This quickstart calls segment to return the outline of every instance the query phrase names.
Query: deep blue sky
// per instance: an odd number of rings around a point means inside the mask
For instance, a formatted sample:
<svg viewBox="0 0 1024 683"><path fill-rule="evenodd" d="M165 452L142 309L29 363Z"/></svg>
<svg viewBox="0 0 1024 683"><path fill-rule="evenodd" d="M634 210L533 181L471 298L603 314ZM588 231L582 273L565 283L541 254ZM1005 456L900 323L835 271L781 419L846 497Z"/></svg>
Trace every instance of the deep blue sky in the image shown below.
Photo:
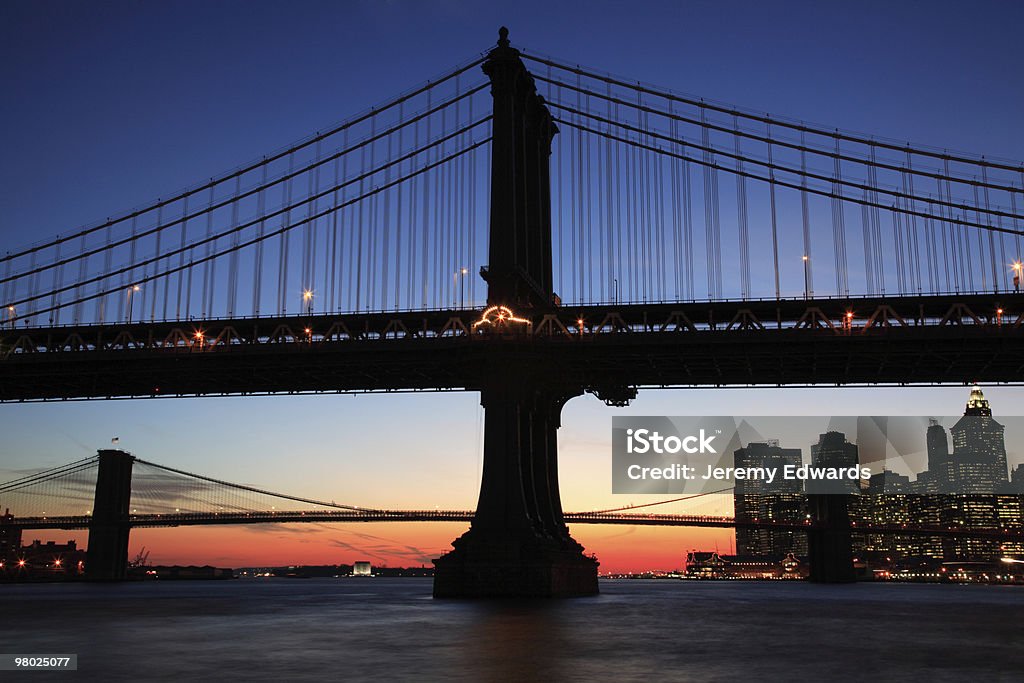
<svg viewBox="0 0 1024 683"><path fill-rule="evenodd" d="M711 99L845 129L993 156L1024 160L1024 79L1023 4L1014 2L447 2L4 2L0 15L0 251L112 215L262 155L467 61L493 45L499 25L508 25L513 43L529 50ZM479 455L474 441L479 415L474 395L437 397L326 397L145 401L0 407L0 469L67 462L106 444L114 434L139 455L217 475L314 495L366 504L473 504ZM686 391L650 392L638 400L633 414L863 413L956 414L968 393L961 388L945 390ZM611 412L592 399L577 399L566 410L564 435L566 503L610 497L607 457ZM391 431L399 437L390 458L351 455L374 443L356 429ZM989 391L999 413L1020 412L1024 393L1006 388ZM389 493L387 475L405 471L428 485ZM282 453L317 470L316 487L298 466L280 467Z"/></svg>
<svg viewBox="0 0 1024 683"><path fill-rule="evenodd" d="M1024 24L1024 7L1018 3L886 2L831 3L811 2L541 2L219 2L6 2L0 10L0 81L3 87L0 184L0 240L17 244L106 216L234 166L328 125L470 58L493 44L498 25L508 24L513 42L530 50L713 99L832 126L926 144L1018 159L1024 158L1024 141L1018 121L1024 108L1019 27Z"/></svg>

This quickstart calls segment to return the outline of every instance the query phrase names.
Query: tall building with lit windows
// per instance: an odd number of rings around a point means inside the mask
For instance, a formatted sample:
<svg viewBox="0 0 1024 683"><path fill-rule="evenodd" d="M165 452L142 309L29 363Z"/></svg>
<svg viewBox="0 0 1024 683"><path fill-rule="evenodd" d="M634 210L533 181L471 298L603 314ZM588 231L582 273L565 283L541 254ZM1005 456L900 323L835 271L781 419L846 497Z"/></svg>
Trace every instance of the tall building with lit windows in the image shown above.
<svg viewBox="0 0 1024 683"><path fill-rule="evenodd" d="M759 521L800 524L806 517L806 503L798 480L783 480L780 476L771 484L759 479L738 479L735 484L734 507L736 521ZM736 527L736 549L738 554L763 556L788 554L805 555L807 551L807 534L799 530L776 529L760 527L755 529ZM749 443L746 447L734 451L734 466L739 467L776 467L780 473L785 465L799 466L802 460L800 448L781 448L777 440L768 440L764 442Z"/></svg>
<svg viewBox="0 0 1024 683"><path fill-rule="evenodd" d="M859 450L857 445L848 441L845 434L837 431L829 431L820 435L817 443L811 445L811 466L817 468L835 468L839 469L854 468L859 465ZM860 493L860 485L858 481L848 479L840 480L816 480L812 479L807 481L805 486L807 493L844 494L854 495Z"/></svg>
<svg viewBox="0 0 1024 683"><path fill-rule="evenodd" d="M926 434L927 460L928 465L927 470L921 473L913 484L914 493L929 494L954 493L956 490L950 455L948 434L945 428L935 419L931 419Z"/></svg>
<svg viewBox="0 0 1024 683"><path fill-rule="evenodd" d="M22 535L22 531L20 527L14 525L14 516L10 514L9 510L6 510L4 514L0 516L0 561L5 561L14 560L18 555L21 549Z"/></svg>
<svg viewBox="0 0 1024 683"><path fill-rule="evenodd" d="M992 409L979 386L971 390L963 415L948 432L937 420L931 420L926 433L928 469L920 474L914 482L889 472L872 477L866 493L879 495L865 496L863 517L877 524L905 524L922 526L1000 531L1024 529L1024 465L1016 468L1012 482L1007 475L1007 459L1003 425L992 417ZM992 561L1005 556L1024 556L1024 543L999 541L994 538L975 538L869 535L865 549L904 556L986 561Z"/></svg>
<svg viewBox="0 0 1024 683"><path fill-rule="evenodd" d="M927 498L927 505L940 526L969 529L988 529L1019 528L1021 513L1020 497L1002 494L1010 492L1004 432L1004 426L992 417L992 410L980 387L973 386L963 415L950 430L952 449L946 457L942 457L942 444L945 440L945 429L934 423L929 427L928 438L929 471L918 478L917 490L926 494L951 494ZM943 556L947 559L967 559L990 560L1016 548L1004 547L995 539L943 538Z"/></svg>
<svg viewBox="0 0 1024 683"><path fill-rule="evenodd" d="M992 418L992 410L980 387L976 386L972 389L963 417L950 429L954 449L950 458L952 473L959 485L959 491L967 493L988 493L1005 491L1008 483L1008 472L1003 425Z"/></svg>
<svg viewBox="0 0 1024 683"><path fill-rule="evenodd" d="M938 509L932 496L913 495L914 483L906 476L886 470L872 475L863 496L859 497L855 509L867 523L874 526L915 525L938 526ZM863 550L889 556L942 558L941 538L887 533L883 534L865 534Z"/></svg>

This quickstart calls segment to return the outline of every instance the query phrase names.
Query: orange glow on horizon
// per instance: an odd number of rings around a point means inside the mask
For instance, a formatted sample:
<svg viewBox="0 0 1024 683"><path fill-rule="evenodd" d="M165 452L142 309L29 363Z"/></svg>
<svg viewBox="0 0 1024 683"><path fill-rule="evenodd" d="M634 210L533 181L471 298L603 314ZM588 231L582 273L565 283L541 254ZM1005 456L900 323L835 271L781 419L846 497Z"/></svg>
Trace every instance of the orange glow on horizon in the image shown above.
<svg viewBox="0 0 1024 683"><path fill-rule="evenodd" d="M407 567L431 566L431 560L451 550L451 542L468 529L467 524L450 522L414 523L302 524L277 524L134 529L131 534L129 556L134 558L144 546L150 553L149 563L153 565L210 565L224 568L351 564L357 561L370 561L374 566ZM572 536L599 559L601 574L652 571L668 571L682 568L686 553L691 550L717 550L725 554L734 552L733 530L671 527L576 525L571 526ZM88 532L56 532L45 532L43 540L54 540L61 544L74 539L82 550L88 547Z"/></svg>

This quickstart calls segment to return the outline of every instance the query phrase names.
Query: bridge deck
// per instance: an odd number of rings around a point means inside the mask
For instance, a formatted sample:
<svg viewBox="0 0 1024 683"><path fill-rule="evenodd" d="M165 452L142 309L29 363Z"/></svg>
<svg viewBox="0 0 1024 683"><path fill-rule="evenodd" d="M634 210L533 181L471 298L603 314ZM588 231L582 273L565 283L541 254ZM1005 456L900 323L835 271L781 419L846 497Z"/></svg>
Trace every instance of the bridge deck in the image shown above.
<svg viewBox="0 0 1024 683"><path fill-rule="evenodd" d="M476 311L402 312L3 330L0 337L0 401L233 394L410 390L473 390L479 388L495 365L515 358L536 369L537 375L587 388L605 386L785 385L790 384L1024 382L1024 294L1004 293L887 298L739 301L565 307L525 314L531 323L513 323L498 332L488 326L473 327L481 314Z"/></svg>

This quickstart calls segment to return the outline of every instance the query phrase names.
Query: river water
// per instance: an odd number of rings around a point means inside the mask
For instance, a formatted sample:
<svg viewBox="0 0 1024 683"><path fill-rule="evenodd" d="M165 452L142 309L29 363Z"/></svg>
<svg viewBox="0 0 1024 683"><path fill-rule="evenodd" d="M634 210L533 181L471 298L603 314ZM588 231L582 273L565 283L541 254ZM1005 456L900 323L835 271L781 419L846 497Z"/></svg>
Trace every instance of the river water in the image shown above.
<svg viewBox="0 0 1024 683"><path fill-rule="evenodd" d="M357 680L364 678L401 680L542 681L725 681L792 678L810 680L1024 681L1024 588L984 586L868 584L822 586L799 582L602 581L600 597L555 601L443 601L430 598L430 579L347 578L343 579L265 579L207 582L154 582L105 585L83 584L0 585L0 652L19 654L78 654L78 672L0 674L10 680Z"/></svg>

